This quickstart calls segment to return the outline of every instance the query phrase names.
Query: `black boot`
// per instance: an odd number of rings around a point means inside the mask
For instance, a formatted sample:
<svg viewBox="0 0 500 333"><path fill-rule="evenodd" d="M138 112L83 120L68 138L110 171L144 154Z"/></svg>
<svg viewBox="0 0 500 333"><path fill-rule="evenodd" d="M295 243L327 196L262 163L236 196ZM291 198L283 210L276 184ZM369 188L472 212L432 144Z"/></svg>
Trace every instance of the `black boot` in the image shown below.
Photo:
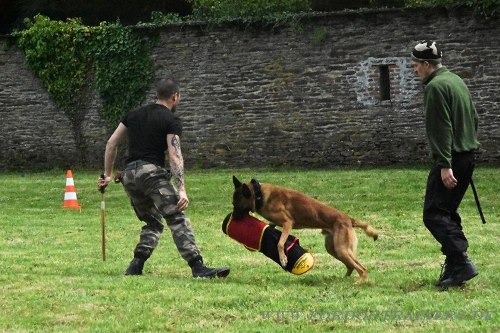
<svg viewBox="0 0 500 333"><path fill-rule="evenodd" d="M454 267L450 261L448 257L447 256L444 262L441 266L442 267L440 276L438 280L435 285L436 286L440 286L441 282L444 280L449 278L450 274Z"/></svg>
<svg viewBox="0 0 500 333"><path fill-rule="evenodd" d="M448 276L441 281L438 285L438 287L445 288L452 287L461 286L467 281L473 278L479 274L477 270L474 265L464 252L463 259L457 262L452 262L452 266Z"/></svg>
<svg viewBox="0 0 500 333"><path fill-rule="evenodd" d="M142 258L138 258L136 257L130 262L129 266L125 272L125 275L142 275L142 271L146 260Z"/></svg>
<svg viewBox="0 0 500 333"><path fill-rule="evenodd" d="M196 259L188 264L191 266L192 272L193 277L210 278L219 277L223 278L230 274L230 269L226 267L216 268L210 268L205 266L202 259Z"/></svg>

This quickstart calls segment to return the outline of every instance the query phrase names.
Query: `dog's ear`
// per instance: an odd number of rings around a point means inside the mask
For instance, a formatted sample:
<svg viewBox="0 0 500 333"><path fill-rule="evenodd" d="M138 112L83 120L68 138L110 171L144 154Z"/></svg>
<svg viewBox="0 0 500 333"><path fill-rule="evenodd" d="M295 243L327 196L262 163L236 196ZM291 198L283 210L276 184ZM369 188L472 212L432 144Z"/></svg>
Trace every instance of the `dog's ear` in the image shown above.
<svg viewBox="0 0 500 333"><path fill-rule="evenodd" d="M241 187L242 185L242 183L236 178L237 177L233 175L233 183L235 187L235 189L237 189Z"/></svg>
<svg viewBox="0 0 500 333"><path fill-rule="evenodd" d="M242 184L242 193L245 198L251 198L251 191L247 184Z"/></svg>

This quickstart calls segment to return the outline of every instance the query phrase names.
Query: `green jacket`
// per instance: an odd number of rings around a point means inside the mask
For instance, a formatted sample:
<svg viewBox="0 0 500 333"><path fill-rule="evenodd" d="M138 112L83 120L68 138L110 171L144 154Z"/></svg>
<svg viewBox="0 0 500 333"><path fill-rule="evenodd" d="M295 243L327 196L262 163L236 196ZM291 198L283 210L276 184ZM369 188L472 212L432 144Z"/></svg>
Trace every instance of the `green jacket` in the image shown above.
<svg viewBox="0 0 500 333"><path fill-rule="evenodd" d="M469 91L463 80L457 75L451 72L445 67L441 67L430 75L430 76L425 82L424 99L424 103L426 118L426 131L433 159L437 165L447 168L451 168L452 153L472 151L479 148L479 143L477 139L478 120L478 116Z"/></svg>

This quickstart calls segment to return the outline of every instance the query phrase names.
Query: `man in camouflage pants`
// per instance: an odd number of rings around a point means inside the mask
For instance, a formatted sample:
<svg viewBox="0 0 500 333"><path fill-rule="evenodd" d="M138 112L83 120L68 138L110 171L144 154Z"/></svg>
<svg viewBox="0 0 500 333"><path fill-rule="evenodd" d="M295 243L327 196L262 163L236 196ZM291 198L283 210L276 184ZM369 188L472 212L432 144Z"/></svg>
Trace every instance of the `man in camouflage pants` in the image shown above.
<svg viewBox="0 0 500 333"><path fill-rule="evenodd" d="M230 273L229 268L210 268L205 266L194 236L189 220L184 212L189 203L185 188L183 159L180 147L180 137L182 133L182 125L180 120L174 113L180 101L179 85L170 80L164 80L157 85L157 102L139 108L126 114L106 144L104 177L98 180L99 189L106 187L110 181L118 145L128 138L129 155L122 180L123 184L138 218L145 223L140 234L140 239L134 251L134 257L126 271L125 275L141 275L145 262L151 255L158 244L159 238L164 229L162 218L166 220L179 253L191 268L193 277L225 277ZM163 167L166 150L168 154L170 172Z"/></svg>

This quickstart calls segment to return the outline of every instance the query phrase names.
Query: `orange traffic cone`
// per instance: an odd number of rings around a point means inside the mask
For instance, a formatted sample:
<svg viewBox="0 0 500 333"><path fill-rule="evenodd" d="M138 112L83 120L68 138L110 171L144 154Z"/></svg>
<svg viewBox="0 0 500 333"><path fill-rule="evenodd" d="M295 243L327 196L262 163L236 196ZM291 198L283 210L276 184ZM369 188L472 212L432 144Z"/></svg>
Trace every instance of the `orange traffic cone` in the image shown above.
<svg viewBox="0 0 500 333"><path fill-rule="evenodd" d="M72 172L71 170L67 170L66 183L63 208L80 209L81 209L81 207L78 202L75 188L74 183Z"/></svg>

